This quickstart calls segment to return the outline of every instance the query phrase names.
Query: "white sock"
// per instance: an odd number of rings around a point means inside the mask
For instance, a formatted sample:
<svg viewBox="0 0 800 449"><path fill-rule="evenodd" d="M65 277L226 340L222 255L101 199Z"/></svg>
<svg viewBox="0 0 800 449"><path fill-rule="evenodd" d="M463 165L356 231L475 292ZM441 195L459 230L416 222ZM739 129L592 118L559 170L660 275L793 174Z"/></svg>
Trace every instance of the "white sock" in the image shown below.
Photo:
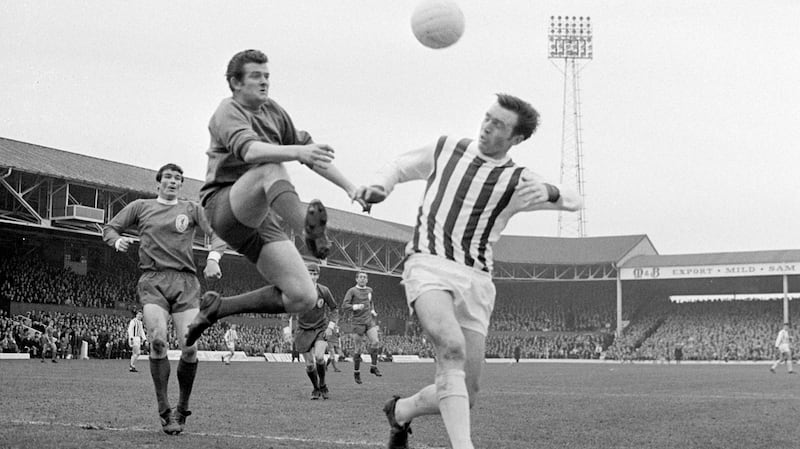
<svg viewBox="0 0 800 449"><path fill-rule="evenodd" d="M439 401L436 395L436 385L432 384L425 387L412 396L398 400L395 407L395 417L398 423L402 425L410 421L414 418L419 416L439 413Z"/></svg>
<svg viewBox="0 0 800 449"><path fill-rule="evenodd" d="M446 370L436 376L436 390L439 401L439 409L447 431L453 449L473 449L471 438L469 399L465 381L465 372L461 370Z"/></svg>

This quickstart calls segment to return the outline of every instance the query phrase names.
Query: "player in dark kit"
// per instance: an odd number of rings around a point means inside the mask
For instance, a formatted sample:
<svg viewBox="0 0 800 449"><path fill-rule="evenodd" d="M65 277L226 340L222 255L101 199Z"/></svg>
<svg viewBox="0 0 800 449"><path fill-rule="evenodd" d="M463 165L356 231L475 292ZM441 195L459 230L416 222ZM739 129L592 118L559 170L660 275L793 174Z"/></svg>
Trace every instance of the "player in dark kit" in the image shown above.
<svg viewBox="0 0 800 449"><path fill-rule="evenodd" d="M207 278L220 278L221 274L218 262L226 247L225 243L214 235L198 203L177 199L183 183L183 170L175 164L168 164L160 168L156 176L158 184L158 197L154 199L138 199L125 206L103 229L103 240L118 251L126 253L134 239L120 235L127 229L137 229L139 233L139 266L143 272L138 282L137 289L150 342L150 370L155 389L162 430L172 436L183 431L186 418L190 413L188 405L198 365L196 345L185 342L183 337L189 324L199 312L201 287L197 277L193 251L195 230L200 227L211 239L212 243L204 273ZM177 408L171 409L167 393L170 374L170 363L167 357L168 343L168 321L171 315L182 353L176 369L180 393Z"/></svg>
<svg viewBox="0 0 800 449"><path fill-rule="evenodd" d="M318 297L313 309L298 315L297 321L298 325L294 340L297 350L303 354L307 374L313 386L311 399L316 400L320 398L329 399L329 391L325 381L326 365L324 355L328 344L326 339L332 335L333 329L337 326L338 314L338 307L329 288L318 283L319 273L319 266L315 263L307 264L309 275L315 284Z"/></svg>
<svg viewBox="0 0 800 449"><path fill-rule="evenodd" d="M203 296L200 313L189 329L186 340L191 344L211 325L224 316L243 313L302 313L312 308L317 298L315 288L306 271L303 260L294 243L278 224L280 218L284 226L305 237L306 246L314 257L325 260L331 245L326 235L327 213L320 200L313 200L303 208L285 165L295 161L303 164L344 191L350 199L354 198L355 186L333 165L334 151L331 146L314 142L309 134L296 128L288 112L268 95L271 81L267 55L257 50L245 50L234 55L229 62L225 77L233 96L223 99L209 121L210 144L206 153L208 157L206 181L200 191L201 201L213 230L234 249L253 263L266 282L266 286L238 295L224 298L215 292L208 292Z"/></svg>
<svg viewBox="0 0 800 449"><path fill-rule="evenodd" d="M371 359L370 373L382 377L381 373L377 366L378 353L380 345L378 333L379 330L372 298L373 289L367 286L368 276L365 272L361 271L356 274L357 285L351 288L346 293L342 305L342 311L352 311L352 331L355 337L353 358L354 364L354 379L356 383L361 384L360 368L363 339L365 335L369 342L369 352Z"/></svg>

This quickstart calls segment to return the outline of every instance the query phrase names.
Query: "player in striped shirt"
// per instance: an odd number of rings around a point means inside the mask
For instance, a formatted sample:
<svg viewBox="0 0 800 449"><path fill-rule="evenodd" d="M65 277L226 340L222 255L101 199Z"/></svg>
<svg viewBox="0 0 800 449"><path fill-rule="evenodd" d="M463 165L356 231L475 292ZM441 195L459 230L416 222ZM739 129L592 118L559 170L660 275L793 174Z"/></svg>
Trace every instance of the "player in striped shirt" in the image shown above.
<svg viewBox="0 0 800 449"><path fill-rule="evenodd" d="M56 344L57 338L57 333L55 327L54 321L50 320L44 331L41 335L40 341L41 347L41 362L44 362L45 352L49 349L51 352L51 363L58 363L57 360L58 349Z"/></svg>
<svg viewBox="0 0 800 449"><path fill-rule="evenodd" d="M788 374L794 374L795 372L792 367L791 338L789 332L790 323L784 323L783 328L780 330L776 339L775 346L778 349L779 357L770 368L771 373L775 373L775 370L780 363L786 363Z"/></svg>
<svg viewBox="0 0 800 449"><path fill-rule="evenodd" d="M140 243L138 254L140 268L143 272L136 287L143 307L143 316L150 342L150 369L155 388L159 414L163 432L174 435L183 431L186 418L190 413L188 405L197 369L197 348L183 338L189 325L198 313L201 289L194 260L193 246L196 229L200 228L212 240L212 248L208 255L204 273L207 278L221 278L219 260L226 247L225 243L213 233L199 204L177 198L183 183L183 170L175 164L166 164L159 169L156 175L158 194L155 199L138 199L128 204L103 227L103 240L120 252L127 252L134 240L121 234L127 230L138 230ZM174 409L170 407L167 391L171 368L167 355L168 348L167 323L171 316L182 352L177 367L180 400Z"/></svg>
<svg viewBox="0 0 800 449"><path fill-rule="evenodd" d="M358 189L357 196L370 204L383 201L396 184L414 180L427 180L419 209L412 239L407 246L403 277L410 312L415 313L434 345L436 353L435 382L408 398L394 396L383 408L391 426L389 448L406 448L412 419L422 415L441 414L453 449L473 449L470 433L470 407L475 403L485 352L485 341L495 298L495 289L492 279L492 244L498 240L509 219L518 212L541 210L580 210L583 201L576 192L545 182L542 177L513 162L508 155L509 150L529 138L538 127L539 115L529 103L511 95L498 94L496 101L488 109L481 124L477 140L442 137L436 142L400 156L381 170L373 184Z"/></svg>
<svg viewBox="0 0 800 449"><path fill-rule="evenodd" d="M236 324L231 324L227 331L225 333L223 337L224 341L228 350L228 360L225 360L225 353L222 357L222 362L227 365L230 365L230 362L234 356L235 352L235 346L239 339Z"/></svg>
<svg viewBox="0 0 800 449"><path fill-rule="evenodd" d="M128 342L132 350L129 369L130 372L138 372L135 366L136 361L141 353L141 345L147 341L146 335L144 331L142 320L143 315L141 310L135 312L134 318L131 319L127 328Z"/></svg>

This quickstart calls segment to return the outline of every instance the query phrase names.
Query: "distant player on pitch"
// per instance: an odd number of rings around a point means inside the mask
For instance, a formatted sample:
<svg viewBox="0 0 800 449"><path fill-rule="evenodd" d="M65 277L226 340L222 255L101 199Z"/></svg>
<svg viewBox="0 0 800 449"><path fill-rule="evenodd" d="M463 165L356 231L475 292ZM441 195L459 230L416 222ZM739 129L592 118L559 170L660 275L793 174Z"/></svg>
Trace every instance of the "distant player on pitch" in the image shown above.
<svg viewBox="0 0 800 449"><path fill-rule="evenodd" d="M346 292L342 305L342 311L352 311L352 331L354 338L354 352L353 356L354 366L354 379L357 384L362 384L360 373L361 355L363 351L363 338L367 338L369 346L368 347L371 360L370 373L381 378L382 375L377 365L380 344L379 339L379 329L377 319L377 313L374 308L373 297L373 289L367 286L368 276L365 272L359 271L356 276L356 286L352 287Z"/></svg>
<svg viewBox="0 0 800 449"><path fill-rule="evenodd" d="M390 424L389 448L407 448L411 420L424 415L440 413L453 449L472 449L470 418L470 407L475 404L485 355L485 343L496 294L492 278L493 259L492 248L510 218L518 212L541 210L579 210L583 202L578 194L546 182L542 177L512 161L508 153L512 147L528 139L538 127L539 115L529 103L511 95L499 94L485 114L476 140L443 136L433 143L398 157L381 170L371 186L359 188L358 196L370 203L384 201L396 184L414 180L426 180L426 187L419 207L412 239L407 246L402 282L405 288L410 311L418 316L420 324L435 346L436 356L435 381L408 398L395 396L386 403L384 410Z"/></svg>
<svg viewBox="0 0 800 449"><path fill-rule="evenodd" d="M780 330L776 339L775 346L779 353L779 357L770 368L770 370L773 374L778 365L786 362L788 374L794 374L792 366L791 339L789 332L790 323L784 323L783 328Z"/></svg>
<svg viewBox="0 0 800 449"><path fill-rule="evenodd" d="M226 365L230 365L230 362L234 356L235 352L235 348L237 343L239 339L236 324L231 324L224 334L223 339L225 343L229 353L222 355L222 362ZM228 360L225 359L226 355L228 356Z"/></svg>
<svg viewBox="0 0 800 449"><path fill-rule="evenodd" d="M343 352L341 348L341 332L340 327L337 325L333 328L331 336L328 339L328 352L329 356L325 366L331 365L335 373L336 372L342 372L337 366L337 361L338 357L343 355Z"/></svg>
<svg viewBox="0 0 800 449"><path fill-rule="evenodd" d="M51 363L58 363L56 359L57 359L58 350L56 342L57 342L57 334L53 320L49 320L48 324L42 333L40 338L41 352L41 362L44 362L45 352L49 349L51 352Z"/></svg>
<svg viewBox="0 0 800 449"><path fill-rule="evenodd" d="M147 340L142 321L143 314L141 310L136 311L134 317L129 322L127 330L128 339L128 343L131 348L132 352L129 369L130 372L138 372L135 366L135 364L141 353L141 345L147 341Z"/></svg>
<svg viewBox="0 0 800 449"><path fill-rule="evenodd" d="M319 277L319 265L315 263L308 263L307 268L310 276L316 287L317 295L317 301L312 309L297 316L297 328L294 338L295 347L302 355L305 362L306 372L313 386L311 400L317 400L321 397L325 400L329 399L329 390L326 383L326 365L324 357L325 351L328 345L327 340L332 334L338 320L338 307L329 288L317 282Z"/></svg>

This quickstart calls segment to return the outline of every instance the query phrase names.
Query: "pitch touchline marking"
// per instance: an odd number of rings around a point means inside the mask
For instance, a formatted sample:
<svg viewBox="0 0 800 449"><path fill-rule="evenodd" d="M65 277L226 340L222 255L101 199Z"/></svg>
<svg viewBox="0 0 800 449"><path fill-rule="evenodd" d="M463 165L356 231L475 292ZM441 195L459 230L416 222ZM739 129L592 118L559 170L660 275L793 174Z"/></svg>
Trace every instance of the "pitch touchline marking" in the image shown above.
<svg viewBox="0 0 800 449"><path fill-rule="evenodd" d="M521 396L566 396L587 397L591 396L598 397L613 397L648 398L661 398L665 397L683 399L721 399L740 400L744 399L759 400L786 400L797 401L800 397L785 394L777 395L750 394L724 395L702 395L698 394L684 395L677 395L668 392L660 393L612 393L594 392L590 394L571 392L533 391L493 391L489 394L498 395Z"/></svg>
<svg viewBox="0 0 800 449"><path fill-rule="evenodd" d="M231 433L195 432L184 432L181 434L208 437L252 439L257 440L287 441L309 443L317 445L326 444L328 445L333 444L347 446L360 446L385 447L384 443L357 441L332 440L305 438L264 435L255 435ZM128 431L141 432L160 432L153 428L135 427L117 427L86 423L71 423L40 421L16 420L11 420L7 423L21 425L50 426L72 427L87 430L100 430L120 432ZM443 449L438 447L414 444L421 449ZM166 439L172 438L165 435Z"/></svg>

